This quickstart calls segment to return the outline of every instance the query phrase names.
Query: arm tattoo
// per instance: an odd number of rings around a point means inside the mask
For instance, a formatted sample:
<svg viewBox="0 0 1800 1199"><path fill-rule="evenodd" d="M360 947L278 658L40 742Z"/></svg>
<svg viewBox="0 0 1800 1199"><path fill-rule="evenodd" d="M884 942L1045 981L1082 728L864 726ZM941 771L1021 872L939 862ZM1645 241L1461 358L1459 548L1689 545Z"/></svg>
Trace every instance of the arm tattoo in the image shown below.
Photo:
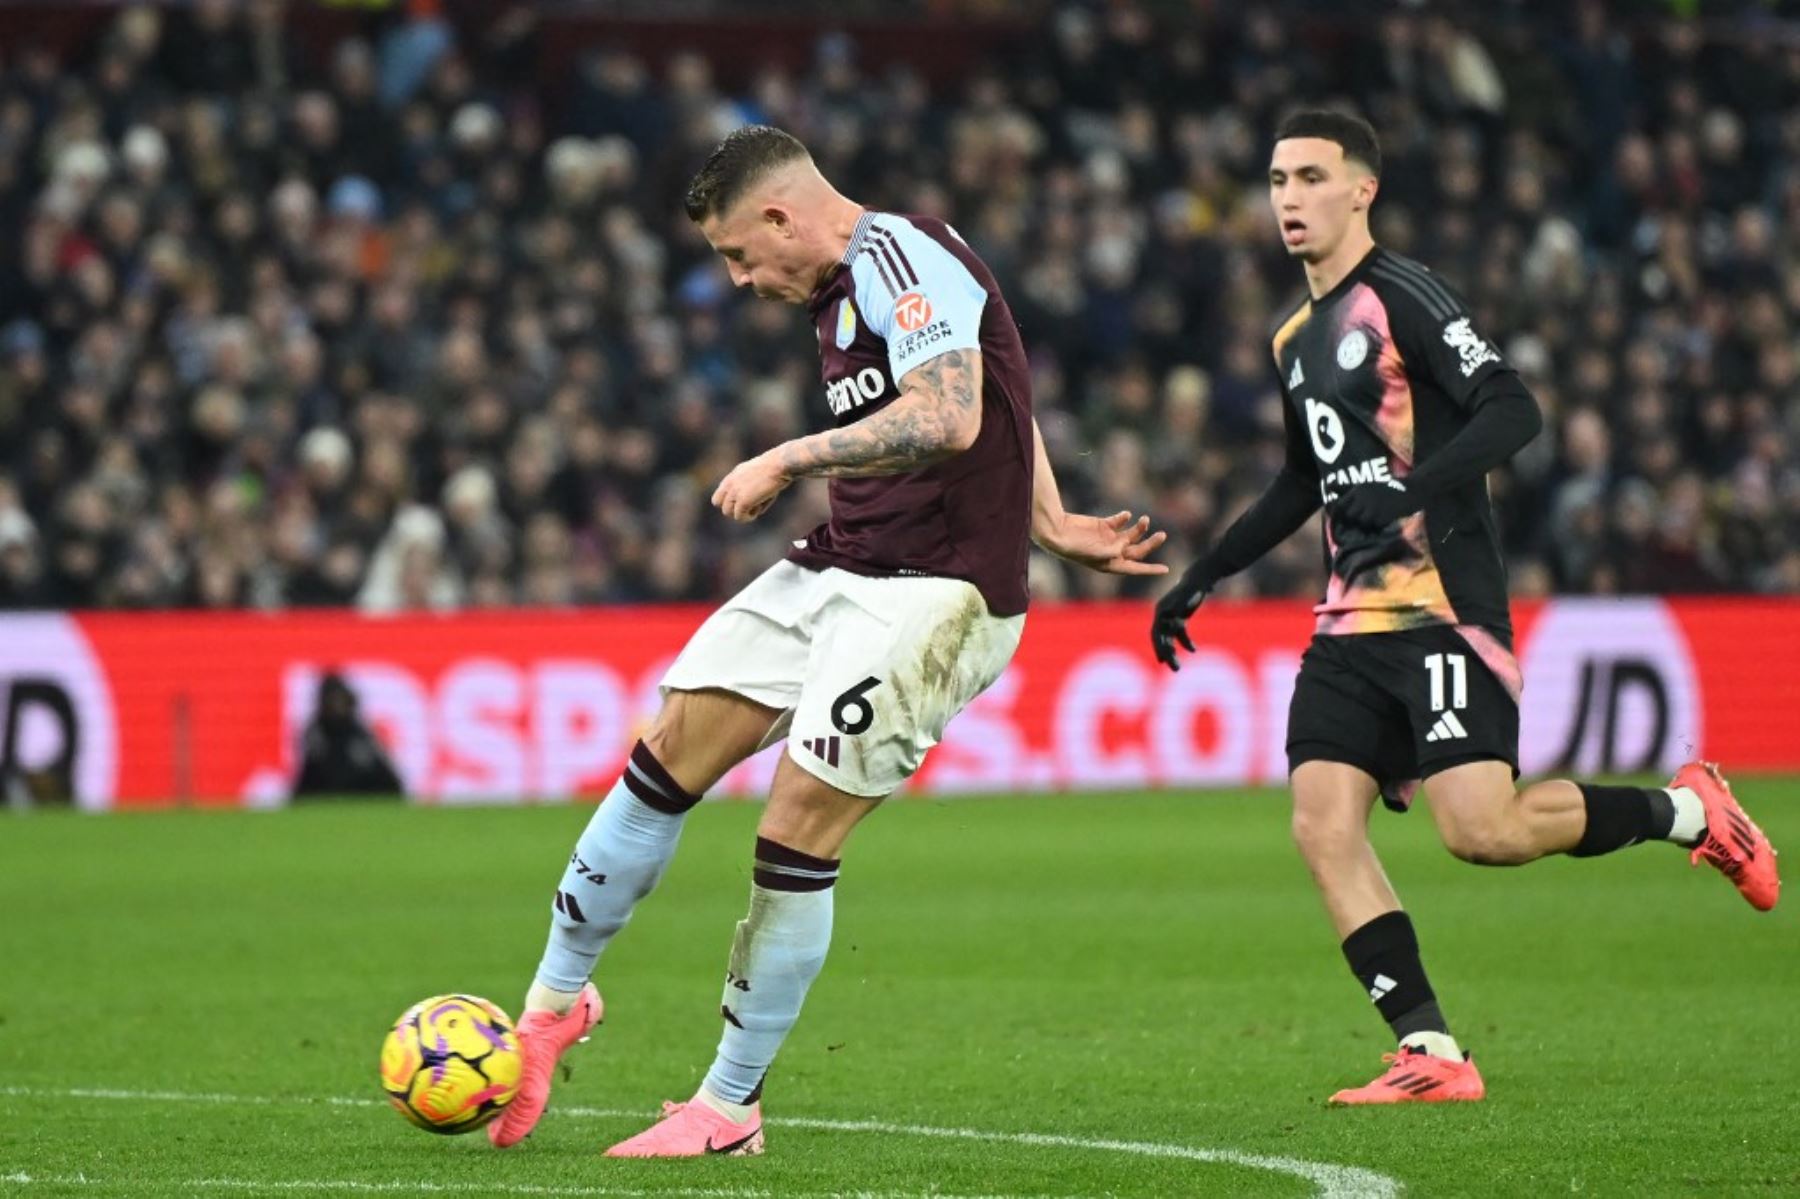
<svg viewBox="0 0 1800 1199"><path fill-rule="evenodd" d="M980 352L966 349L945 352L906 374L901 395L883 409L851 425L791 441L781 448L781 465L790 476L872 476L904 473L951 457L959 452L958 435L971 419L979 420L981 397Z"/></svg>

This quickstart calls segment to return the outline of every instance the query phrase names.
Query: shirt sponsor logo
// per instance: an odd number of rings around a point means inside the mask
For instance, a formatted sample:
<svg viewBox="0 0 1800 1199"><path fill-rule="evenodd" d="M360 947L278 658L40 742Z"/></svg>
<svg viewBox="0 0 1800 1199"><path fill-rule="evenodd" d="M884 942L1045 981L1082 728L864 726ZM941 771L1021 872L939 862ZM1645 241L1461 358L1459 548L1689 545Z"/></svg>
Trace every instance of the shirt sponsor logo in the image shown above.
<svg viewBox="0 0 1800 1199"><path fill-rule="evenodd" d="M1345 435L1341 419L1335 411L1327 404L1308 398L1304 400L1308 429L1315 452L1321 461L1328 464L1335 462L1345 447Z"/></svg>
<svg viewBox="0 0 1800 1199"><path fill-rule="evenodd" d="M882 372L874 367L865 367L854 376L830 381L826 385L828 403L833 415L839 416L866 403L880 398L886 387L886 379Z"/></svg>
<svg viewBox="0 0 1800 1199"><path fill-rule="evenodd" d="M921 292L909 291L898 298L895 302L895 321L902 330L909 333L918 331L931 322L933 310L929 301Z"/></svg>
<svg viewBox="0 0 1800 1199"><path fill-rule="evenodd" d="M1444 328L1443 339L1446 344L1457 350L1461 361L1461 372L1466 379L1483 365L1501 360L1498 351L1472 330L1469 318L1463 317L1448 323Z"/></svg>
<svg viewBox="0 0 1800 1199"><path fill-rule="evenodd" d="M894 346L895 357L902 359L909 358L919 351L950 337L952 332L949 320L940 320L925 328L902 337Z"/></svg>
<svg viewBox="0 0 1800 1199"><path fill-rule="evenodd" d="M1368 336L1361 328L1349 330L1339 342L1336 351L1336 360L1339 367L1344 370L1353 370L1365 361L1370 345Z"/></svg>
<svg viewBox="0 0 1800 1199"><path fill-rule="evenodd" d="M1321 479L1321 496L1323 502L1329 503L1337 499L1344 488L1364 484L1385 484L1391 487L1404 488L1393 476L1388 461L1384 456L1365 460L1325 474Z"/></svg>
<svg viewBox="0 0 1800 1199"><path fill-rule="evenodd" d="M846 297L840 304L836 326L835 345L840 350L848 349L854 340L856 332L857 320L856 312L850 299Z"/></svg>

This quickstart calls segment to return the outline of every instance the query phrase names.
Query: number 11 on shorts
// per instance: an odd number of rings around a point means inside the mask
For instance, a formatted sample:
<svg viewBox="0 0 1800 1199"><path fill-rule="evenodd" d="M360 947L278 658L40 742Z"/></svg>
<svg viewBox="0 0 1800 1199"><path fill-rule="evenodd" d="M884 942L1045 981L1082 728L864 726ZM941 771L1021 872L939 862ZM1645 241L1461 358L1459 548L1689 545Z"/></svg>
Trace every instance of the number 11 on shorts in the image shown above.
<svg viewBox="0 0 1800 1199"><path fill-rule="evenodd" d="M1459 710L1467 707L1467 687L1466 656L1458 653L1435 653L1425 657L1425 665L1430 681L1430 702L1432 711L1445 711L1445 678L1447 661L1450 678L1451 708Z"/></svg>

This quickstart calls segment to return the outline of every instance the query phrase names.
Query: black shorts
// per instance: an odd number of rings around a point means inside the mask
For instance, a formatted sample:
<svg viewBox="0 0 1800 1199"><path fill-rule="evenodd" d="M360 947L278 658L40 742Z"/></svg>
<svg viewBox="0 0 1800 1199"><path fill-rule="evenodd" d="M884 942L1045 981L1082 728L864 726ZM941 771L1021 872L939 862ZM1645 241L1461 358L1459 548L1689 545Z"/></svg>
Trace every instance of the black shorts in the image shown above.
<svg viewBox="0 0 1800 1199"><path fill-rule="evenodd" d="M1411 796L1411 784L1446 769L1478 760L1502 760L1518 775L1519 706L1511 693L1457 630L1449 626L1427 626L1407 631L1315 636L1304 655L1289 710L1287 744L1290 772L1305 761L1322 760L1350 764L1377 778L1388 806L1403 810Z"/></svg>

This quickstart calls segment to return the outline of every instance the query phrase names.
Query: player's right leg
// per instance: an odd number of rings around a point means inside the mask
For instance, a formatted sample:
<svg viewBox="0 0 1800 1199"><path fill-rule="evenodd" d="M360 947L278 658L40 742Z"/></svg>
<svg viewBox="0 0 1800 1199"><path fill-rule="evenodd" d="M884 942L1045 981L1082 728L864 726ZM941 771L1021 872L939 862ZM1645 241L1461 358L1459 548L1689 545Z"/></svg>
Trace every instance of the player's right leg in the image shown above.
<svg viewBox="0 0 1800 1199"><path fill-rule="evenodd" d="M556 1063L600 1019L604 1006L590 978L601 952L628 920L637 903L655 887L674 854L686 814L722 775L757 749L780 713L727 691L670 692L653 726L632 750L624 773L595 811L576 844L556 893L548 942L517 1026L525 1059L519 1095L488 1128L490 1142L501 1149L517 1143L533 1130L547 1103Z"/></svg>
<svg viewBox="0 0 1800 1199"><path fill-rule="evenodd" d="M1370 842L1367 825L1379 790L1375 779L1364 769L1339 761L1310 759L1297 764L1290 779L1293 798L1292 836L1313 877L1339 938L1385 914L1401 907Z"/></svg>
<svg viewBox="0 0 1800 1199"><path fill-rule="evenodd" d="M1413 774L1406 714L1358 671L1356 638L1316 638L1305 657L1290 709L1288 741L1293 799L1293 837L1320 891L1351 971L1395 1035L1400 1049L1384 1058L1393 1066L1368 1086L1336 1093L1332 1102L1359 1104L1482 1098L1481 1077L1453 1039L1423 966L1416 934L1384 872L1368 836L1368 822L1384 781L1399 781Z"/></svg>
<svg viewBox="0 0 1800 1199"><path fill-rule="evenodd" d="M1367 835L1367 823L1379 791L1375 778L1364 770L1344 763L1314 759L1299 764L1292 777L1294 838L1313 876L1341 942L1347 964L1394 1033L1399 1049L1383 1058L1390 1068L1367 1086L1336 1092L1333 1104L1359 1104L1482 1098L1484 1089L1479 1075L1453 1039L1423 966L1416 933L1386 877Z"/></svg>
<svg viewBox="0 0 1800 1199"><path fill-rule="evenodd" d="M674 853L686 813L718 779L777 735L800 689L808 644L797 628L808 590L806 576L790 563L772 567L708 619L696 633L663 679L664 703L648 733L632 749L625 771L594 813L570 857L555 895L548 941L518 1025L525 1061L520 1093L488 1130L496 1147L514 1145L532 1130L546 1106L556 1063L601 1018L601 998L589 979L601 953L662 875Z"/></svg>
<svg viewBox="0 0 1800 1199"><path fill-rule="evenodd" d="M819 600L807 677L767 807L757 830L749 911L734 935L720 1009L724 1027L712 1065L691 1101L666 1105L664 1120L608 1150L608 1156L661 1157L761 1153L763 1144L761 1107L765 1078L828 954L842 847L854 826L917 771L952 717L999 677L1019 643L1024 617L993 617L972 584L929 577L869 578L828 570L815 580Z"/></svg>

